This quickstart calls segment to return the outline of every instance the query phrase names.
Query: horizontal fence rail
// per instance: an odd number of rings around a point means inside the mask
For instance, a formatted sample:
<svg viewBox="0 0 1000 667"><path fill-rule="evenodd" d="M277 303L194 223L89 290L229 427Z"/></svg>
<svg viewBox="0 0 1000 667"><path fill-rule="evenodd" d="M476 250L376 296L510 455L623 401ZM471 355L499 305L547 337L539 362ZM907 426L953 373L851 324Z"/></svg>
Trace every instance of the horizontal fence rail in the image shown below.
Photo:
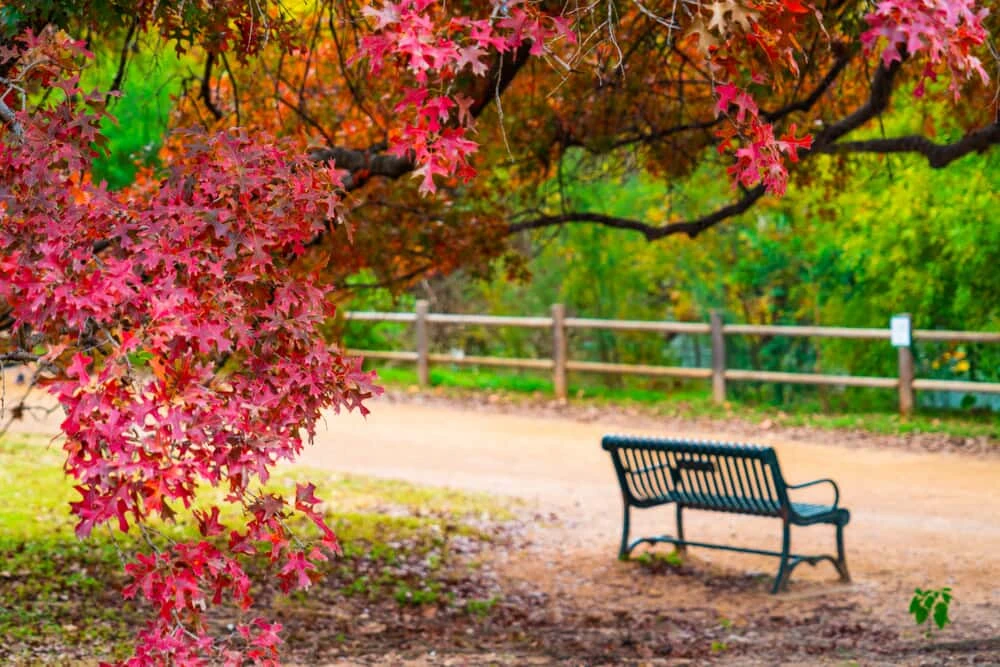
<svg viewBox="0 0 1000 667"><path fill-rule="evenodd" d="M625 331L642 331L685 334L708 334L712 331L708 324L697 323L665 322L629 320L615 320L584 318L566 318L564 322L567 328L584 328Z"/></svg>
<svg viewBox="0 0 1000 667"><path fill-rule="evenodd" d="M890 331L886 329L854 328L811 326L757 325L730 324L722 326L723 334L761 335L799 337L810 337L856 339L890 339Z"/></svg>
<svg viewBox="0 0 1000 667"><path fill-rule="evenodd" d="M560 400L567 397L567 372L610 373L711 380L714 401L725 402L727 381L739 381L894 389L898 391L900 410L905 415L913 410L913 391L940 391L1000 394L1000 383L915 378L910 345L898 345L899 370L896 378L809 373L782 372L726 368L725 337L739 335L805 337L836 339L892 340L891 329L773 325L724 324L719 313L713 312L709 323L626 320L566 317L563 304L552 305L550 317L501 316L429 313L428 302L419 300L413 313L393 312L349 311L343 316L350 321L414 323L416 351L349 349L347 353L373 359L414 362L417 366L418 382L422 387L428 384L429 363L491 366L552 371L555 394ZM568 360L567 329L582 329L698 335L711 336L711 367L684 367ZM538 359L430 353L428 324L551 329L553 352L552 359ZM913 341L1000 343L1000 332L977 332L916 329L909 334Z"/></svg>

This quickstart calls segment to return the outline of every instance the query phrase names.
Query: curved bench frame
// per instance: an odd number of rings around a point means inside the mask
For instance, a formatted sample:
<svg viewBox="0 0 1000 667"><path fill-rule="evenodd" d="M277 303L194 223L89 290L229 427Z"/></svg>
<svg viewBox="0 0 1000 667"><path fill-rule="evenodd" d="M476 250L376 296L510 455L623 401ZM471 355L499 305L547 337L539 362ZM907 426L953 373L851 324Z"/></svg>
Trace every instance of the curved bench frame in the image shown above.
<svg viewBox="0 0 1000 667"><path fill-rule="evenodd" d="M673 543L681 553L692 546L779 557L780 564L771 593L786 589L792 571L803 561L813 566L822 561L829 561L836 569L842 581L850 581L844 546L843 531L850 519L850 511L839 506L839 488L832 479L820 479L797 485L788 485L783 477L773 448L754 445L671 439L656 439L619 436L604 436L601 447L611 454L623 497L624 513L619 558L626 559L635 547L643 543ZM682 514L685 508L773 517L782 519L782 551L755 549L685 540ZM671 504L676 504L677 537L666 535L629 540L632 508L641 509ZM791 525L805 526L830 523L836 527L837 556L822 554L814 555L791 553ZM791 503L788 491L828 483L833 489L833 504L821 506Z"/></svg>

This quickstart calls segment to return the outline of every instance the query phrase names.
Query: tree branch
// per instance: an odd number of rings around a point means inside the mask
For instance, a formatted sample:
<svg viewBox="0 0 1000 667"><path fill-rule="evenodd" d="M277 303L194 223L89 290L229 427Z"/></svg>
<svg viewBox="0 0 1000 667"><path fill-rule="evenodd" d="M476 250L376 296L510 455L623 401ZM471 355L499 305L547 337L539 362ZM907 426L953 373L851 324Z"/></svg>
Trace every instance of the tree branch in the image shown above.
<svg viewBox="0 0 1000 667"><path fill-rule="evenodd" d="M385 143L378 143L366 149L355 149L337 146L315 150L310 155L312 160L320 162L333 162L337 168L347 170L343 185L345 191L355 190L376 176L394 179L413 171L416 167L411 157L385 154L388 147ZM531 42L525 42L512 54L499 54L487 75L477 89L473 97L475 101L469 111L472 118L478 118L496 98L504 92L530 57Z"/></svg>
<svg viewBox="0 0 1000 667"><path fill-rule="evenodd" d="M765 187L760 184L745 192L741 199L697 219L660 226L650 225L638 220L585 212L544 216L510 225L510 233L570 223L590 223L641 233L650 242L681 233L693 238L705 230L727 219L744 213L766 193ZM886 68L880 64L872 80L869 99L853 113L823 129L814 139L813 148L799 152L801 158L824 152L835 152L838 145L849 146L849 144L835 144L836 140L867 123L887 108L891 97L893 82L901 64L898 60ZM770 120L776 120L795 111L806 111L816 104L826 89L835 81L852 56L844 55L838 60L813 91L804 99L765 115ZM1000 131L987 129L966 136L961 147L942 147L923 139L935 152L936 159L945 160L941 166L973 150L980 150L990 143L990 138ZM921 145L919 141L911 141L909 145ZM872 140L876 142L890 142L894 140ZM859 145L867 142L851 142Z"/></svg>
<svg viewBox="0 0 1000 667"><path fill-rule="evenodd" d="M209 52L205 61L205 66L200 88L200 95L206 107L212 114L216 120L221 120L223 116L222 112L215 104L212 98L211 85L211 74L215 59L215 52Z"/></svg>
<svg viewBox="0 0 1000 667"><path fill-rule="evenodd" d="M108 105L114 93L122 92L121 90L129 60L129 52L134 48L134 39L136 31L138 27L138 18L133 18L129 25L119 56L119 60L117 70L114 78L105 96L105 104Z"/></svg>
<svg viewBox="0 0 1000 667"><path fill-rule="evenodd" d="M809 94L782 107L773 111L760 113L762 118L772 124L795 112L806 112L811 110L831 87L856 54L856 51L847 51L837 58L833 65L826 73ZM610 145L612 149L638 143L650 143L662 140L676 134L691 131L701 131L713 128L723 122L724 116L720 115L710 120L686 123L663 129L646 132L641 132L617 140Z"/></svg>
<svg viewBox="0 0 1000 667"><path fill-rule="evenodd" d="M809 111L829 89L853 58L856 52L849 50L837 58L830 70L826 73L810 94L804 98L793 102L772 112L766 112L761 114L766 121L773 123L794 112L800 111L802 112Z"/></svg>
<svg viewBox="0 0 1000 667"><path fill-rule="evenodd" d="M6 367L9 361L14 364L34 363L40 359L41 356L18 350L5 353L0 353L0 367Z"/></svg>
<svg viewBox="0 0 1000 667"><path fill-rule="evenodd" d="M877 153L881 154L894 153L916 153L925 157L932 168L939 169L970 153L983 152L995 145L1000 144L1000 123L995 122L989 126L972 131L955 142L941 144L919 135L841 142L824 146L819 151L823 153Z"/></svg>
<svg viewBox="0 0 1000 667"><path fill-rule="evenodd" d="M23 140L24 136L24 127L17 118L14 111L0 98L0 121L8 125L13 133L17 141Z"/></svg>
<svg viewBox="0 0 1000 667"><path fill-rule="evenodd" d="M696 238L700 233L726 219L743 213L765 194L766 190L763 185L758 185L744 193L743 197L735 202L694 220L670 223L664 226L651 225L638 220L587 212L569 212L558 215L541 216L527 221L511 224L507 230L512 233L571 223L592 223L612 228L637 232L643 235L647 241L653 241L677 234L685 234L690 238Z"/></svg>
<svg viewBox="0 0 1000 667"><path fill-rule="evenodd" d="M887 68L880 62L871 83L870 88L869 98L864 105L848 116L826 127L814 137L812 149L804 154L819 152L826 146L834 142L878 116L887 109L892 94L893 82L901 67L901 61L895 61Z"/></svg>

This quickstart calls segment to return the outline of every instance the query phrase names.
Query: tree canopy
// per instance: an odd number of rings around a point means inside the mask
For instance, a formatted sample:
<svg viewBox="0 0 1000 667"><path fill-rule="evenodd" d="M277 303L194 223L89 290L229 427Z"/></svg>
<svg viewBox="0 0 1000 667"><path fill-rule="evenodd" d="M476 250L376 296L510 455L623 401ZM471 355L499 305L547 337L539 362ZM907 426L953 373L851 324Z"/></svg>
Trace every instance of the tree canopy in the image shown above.
<svg viewBox="0 0 1000 667"><path fill-rule="evenodd" d="M1000 142L994 83L996 18L974 1L829 2L803 3L796 0L575 4L470 2L457 6L404 2L371 7L369 3L325 0L305 3L71 3L15 3L7 14L37 29L54 22L72 29L116 64L101 87L119 88L137 51L162 50L161 37L186 52L184 97L169 124L213 130L238 126L290 139L306 155L335 162L346 171L351 227L328 235L330 280L343 286L358 269L374 268L382 284L404 286L418 275L462 266L477 268L508 249L505 239L513 232L576 223L598 224L639 233L654 241L677 233L693 236L752 208L766 195L783 192L788 177L809 179L808 158L817 154L916 153L938 168ZM563 157L572 149L677 183L706 161L728 167L735 186L727 202L683 216L671 210L661 221L599 215L576 207L539 185L558 177L568 186ZM930 120L920 131L890 136L880 131L900 94L931 98L947 95L965 133L944 138ZM525 35L530 17L539 17L535 45L497 51L498 42L455 17L490 21L515 39ZM403 28L418 13L419 27ZM150 29L159 37L142 39Z"/></svg>
<svg viewBox="0 0 1000 667"><path fill-rule="evenodd" d="M1000 143L1000 118L990 73L996 69L996 17L976 0L843 1L755 0L577 3L403 0L392 2L225 0L13 1L0 10L0 362L32 365L32 385L44 386L64 409L64 449L81 499L72 505L81 537L103 524L142 531L151 550L134 558L125 594L149 599L156 611L138 640L132 664L268 663L276 660L280 626L252 616L224 638L211 635L205 609L226 600L251 607L245 557L263 554L287 590L310 586L317 563L338 547L309 484L288 498L261 489L275 463L296 457L325 409L359 409L376 391L372 378L322 339L322 325L333 313L334 293L364 268L384 283L402 284L425 272L480 266L503 252L510 233L572 223L593 223L638 233L651 241L682 232L693 237L811 175L796 165L817 154L915 153L937 168ZM182 53L187 76L157 164L140 172L133 183L113 190L90 176L105 144L100 131L141 51ZM587 177L586 165L564 169L569 151L669 180L686 178L708 161L723 164L732 181L731 195L714 210L666 213L656 222L574 209L567 180ZM943 137L928 123L920 134L885 135L877 123L904 89L917 97L946 94L962 133ZM199 543L174 543L149 527L151 518L170 519L188 512L206 537ZM221 487L243 514L229 527L219 508L193 505L199 483ZM116 60L112 76L91 92L82 84L96 54ZM291 530L294 513L316 526L310 540Z"/></svg>

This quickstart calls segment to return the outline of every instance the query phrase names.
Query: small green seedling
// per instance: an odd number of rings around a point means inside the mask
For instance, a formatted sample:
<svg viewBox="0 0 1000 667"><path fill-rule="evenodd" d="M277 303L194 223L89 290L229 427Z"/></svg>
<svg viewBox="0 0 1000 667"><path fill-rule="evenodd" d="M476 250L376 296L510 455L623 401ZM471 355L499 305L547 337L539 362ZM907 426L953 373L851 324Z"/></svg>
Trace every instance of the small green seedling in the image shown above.
<svg viewBox="0 0 1000 667"><path fill-rule="evenodd" d="M651 567L660 564L664 564L668 567L672 568L676 568L680 567L684 564L683 557L677 550L665 553L659 552L643 552L634 559L643 566Z"/></svg>
<svg viewBox="0 0 1000 667"><path fill-rule="evenodd" d="M924 590L917 588L911 601L909 611L914 617L917 624L921 625L932 619L939 629L943 629L951 620L948 615L949 608L952 598L950 586L939 589L932 589Z"/></svg>
<svg viewBox="0 0 1000 667"><path fill-rule="evenodd" d="M485 619L500 599L497 595L486 599L471 599L466 602L465 609L467 613L480 619Z"/></svg>

